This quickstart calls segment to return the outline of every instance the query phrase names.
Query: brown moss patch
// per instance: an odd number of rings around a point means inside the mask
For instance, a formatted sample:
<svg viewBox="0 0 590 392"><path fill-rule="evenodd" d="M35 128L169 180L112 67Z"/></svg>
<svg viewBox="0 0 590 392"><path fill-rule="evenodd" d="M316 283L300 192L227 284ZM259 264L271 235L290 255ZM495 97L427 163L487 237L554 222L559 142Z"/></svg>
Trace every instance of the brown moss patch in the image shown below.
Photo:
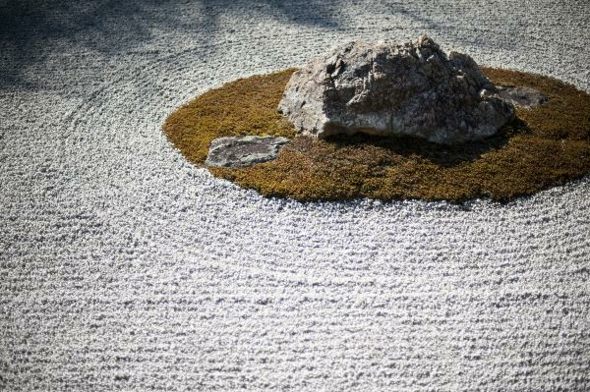
<svg viewBox="0 0 590 392"><path fill-rule="evenodd" d="M346 139L317 140L306 137L295 137L295 130L276 110L284 88L294 69L237 80L203 94L171 114L162 127L172 142L188 160L198 165L203 165L211 141L217 137L240 135L268 135L285 136L294 139L281 152L276 160L246 168L208 168L214 175L230 180L244 187L254 189L267 196L289 197L299 200L336 200L366 197L387 200L409 198L458 201L482 196L504 201L582 176L590 171L590 96L570 85L549 77L508 70L484 68L484 72L494 83L509 86L527 86L539 90L550 99L545 105L531 109L517 108L517 120L503 128L498 135L481 142L451 147L445 147L410 138L379 138L360 135Z"/></svg>

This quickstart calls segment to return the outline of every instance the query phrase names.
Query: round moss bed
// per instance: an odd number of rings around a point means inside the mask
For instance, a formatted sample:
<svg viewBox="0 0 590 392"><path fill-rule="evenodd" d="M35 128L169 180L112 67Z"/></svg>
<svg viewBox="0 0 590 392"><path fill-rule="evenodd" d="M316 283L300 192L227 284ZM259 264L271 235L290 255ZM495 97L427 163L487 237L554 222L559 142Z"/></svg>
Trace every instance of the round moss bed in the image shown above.
<svg viewBox="0 0 590 392"><path fill-rule="evenodd" d="M212 174L231 181L243 187L254 189L266 196L287 197L302 201L315 200L339 200L363 197L386 200L412 198L457 201L480 197L505 201L580 177L590 172L590 96L570 85L549 77L502 69L482 68L483 72L497 85L530 87L538 90L549 98L547 103L531 109L517 107L517 120L506 126L495 136L480 142L448 147L408 138L385 138L362 136L321 140L296 135L294 128L276 110L283 91L294 69L237 80L202 94L167 117L163 130L172 142L190 162L203 166L211 140L224 136L261 135L283 136L293 139L281 151L276 160L243 168L208 167Z"/></svg>

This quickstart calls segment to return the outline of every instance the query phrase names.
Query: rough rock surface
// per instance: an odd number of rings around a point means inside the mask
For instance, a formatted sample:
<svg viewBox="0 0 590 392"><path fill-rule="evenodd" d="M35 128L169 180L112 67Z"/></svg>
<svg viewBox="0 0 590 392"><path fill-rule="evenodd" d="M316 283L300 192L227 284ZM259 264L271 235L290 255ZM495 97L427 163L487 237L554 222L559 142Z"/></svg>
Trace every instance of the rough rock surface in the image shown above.
<svg viewBox="0 0 590 392"><path fill-rule="evenodd" d="M496 92L495 88L481 72L473 59L467 55L453 52L447 56L434 41L426 36L422 36L415 42L401 44L385 41L373 44L354 41L338 48L326 57L316 59L307 66L294 73L287 86L279 106L279 111L286 115L301 133L313 135L321 138L340 133L350 134L360 132L381 135L407 135L423 138L435 143L452 144L485 138L493 134L514 116L513 105L485 92Z"/></svg>
<svg viewBox="0 0 590 392"><path fill-rule="evenodd" d="M205 163L210 166L231 167L242 167L264 162L275 159L283 145L287 143L289 139L282 137L269 137L246 136L242 137L223 137L215 139L211 143L207 158Z"/></svg>
<svg viewBox="0 0 590 392"><path fill-rule="evenodd" d="M548 98L538 90L529 87L513 86L497 86L497 93L493 95L514 105L529 108L539 106L548 101Z"/></svg>

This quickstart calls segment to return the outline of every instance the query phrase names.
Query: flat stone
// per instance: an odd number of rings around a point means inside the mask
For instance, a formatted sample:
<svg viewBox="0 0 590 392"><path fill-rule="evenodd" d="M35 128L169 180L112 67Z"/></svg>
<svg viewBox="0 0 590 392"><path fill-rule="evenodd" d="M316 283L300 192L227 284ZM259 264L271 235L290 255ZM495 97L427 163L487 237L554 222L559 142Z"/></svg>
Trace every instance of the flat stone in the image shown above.
<svg viewBox="0 0 590 392"><path fill-rule="evenodd" d="M245 136L241 137L223 137L214 139L211 143L205 164L210 166L225 167L245 167L275 159L283 145L287 143L290 139L282 137L276 137Z"/></svg>
<svg viewBox="0 0 590 392"><path fill-rule="evenodd" d="M496 96L514 105L529 108L540 106L548 101L548 98L538 90L529 87L511 86L497 86L497 91Z"/></svg>
<svg viewBox="0 0 590 392"><path fill-rule="evenodd" d="M316 59L300 70L294 73L286 87L278 108L294 125L300 133L322 138L337 134L353 134L358 132L388 136L412 136L443 144L452 144L481 139L492 135L514 117L514 108L512 104L493 95L480 92L497 93L496 88L483 74L473 59L467 55L453 52L446 55L432 39L422 35L417 41L400 44L388 41L376 43L352 42L338 48L326 56Z"/></svg>

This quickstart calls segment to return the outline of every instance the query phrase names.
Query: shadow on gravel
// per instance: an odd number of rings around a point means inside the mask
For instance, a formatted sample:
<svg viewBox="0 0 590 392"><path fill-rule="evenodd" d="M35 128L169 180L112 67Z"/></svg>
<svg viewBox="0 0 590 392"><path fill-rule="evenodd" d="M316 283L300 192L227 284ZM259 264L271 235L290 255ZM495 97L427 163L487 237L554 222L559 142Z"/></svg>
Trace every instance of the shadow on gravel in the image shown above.
<svg viewBox="0 0 590 392"><path fill-rule="evenodd" d="M204 45L214 41L217 34L231 32L231 26L223 26L221 18L225 13L244 14L244 29L258 24L251 16L258 14L304 25L314 25L329 28L338 28L338 3L328 5L322 0L289 1L269 0L182 0L160 1L153 0L135 1L105 0L87 1L0 0L0 88L35 89L35 85L26 75L30 66L43 63L50 54L66 50L74 55L95 51L107 56L119 54L135 49L140 51L145 43L153 39L155 34L174 34Z"/></svg>

